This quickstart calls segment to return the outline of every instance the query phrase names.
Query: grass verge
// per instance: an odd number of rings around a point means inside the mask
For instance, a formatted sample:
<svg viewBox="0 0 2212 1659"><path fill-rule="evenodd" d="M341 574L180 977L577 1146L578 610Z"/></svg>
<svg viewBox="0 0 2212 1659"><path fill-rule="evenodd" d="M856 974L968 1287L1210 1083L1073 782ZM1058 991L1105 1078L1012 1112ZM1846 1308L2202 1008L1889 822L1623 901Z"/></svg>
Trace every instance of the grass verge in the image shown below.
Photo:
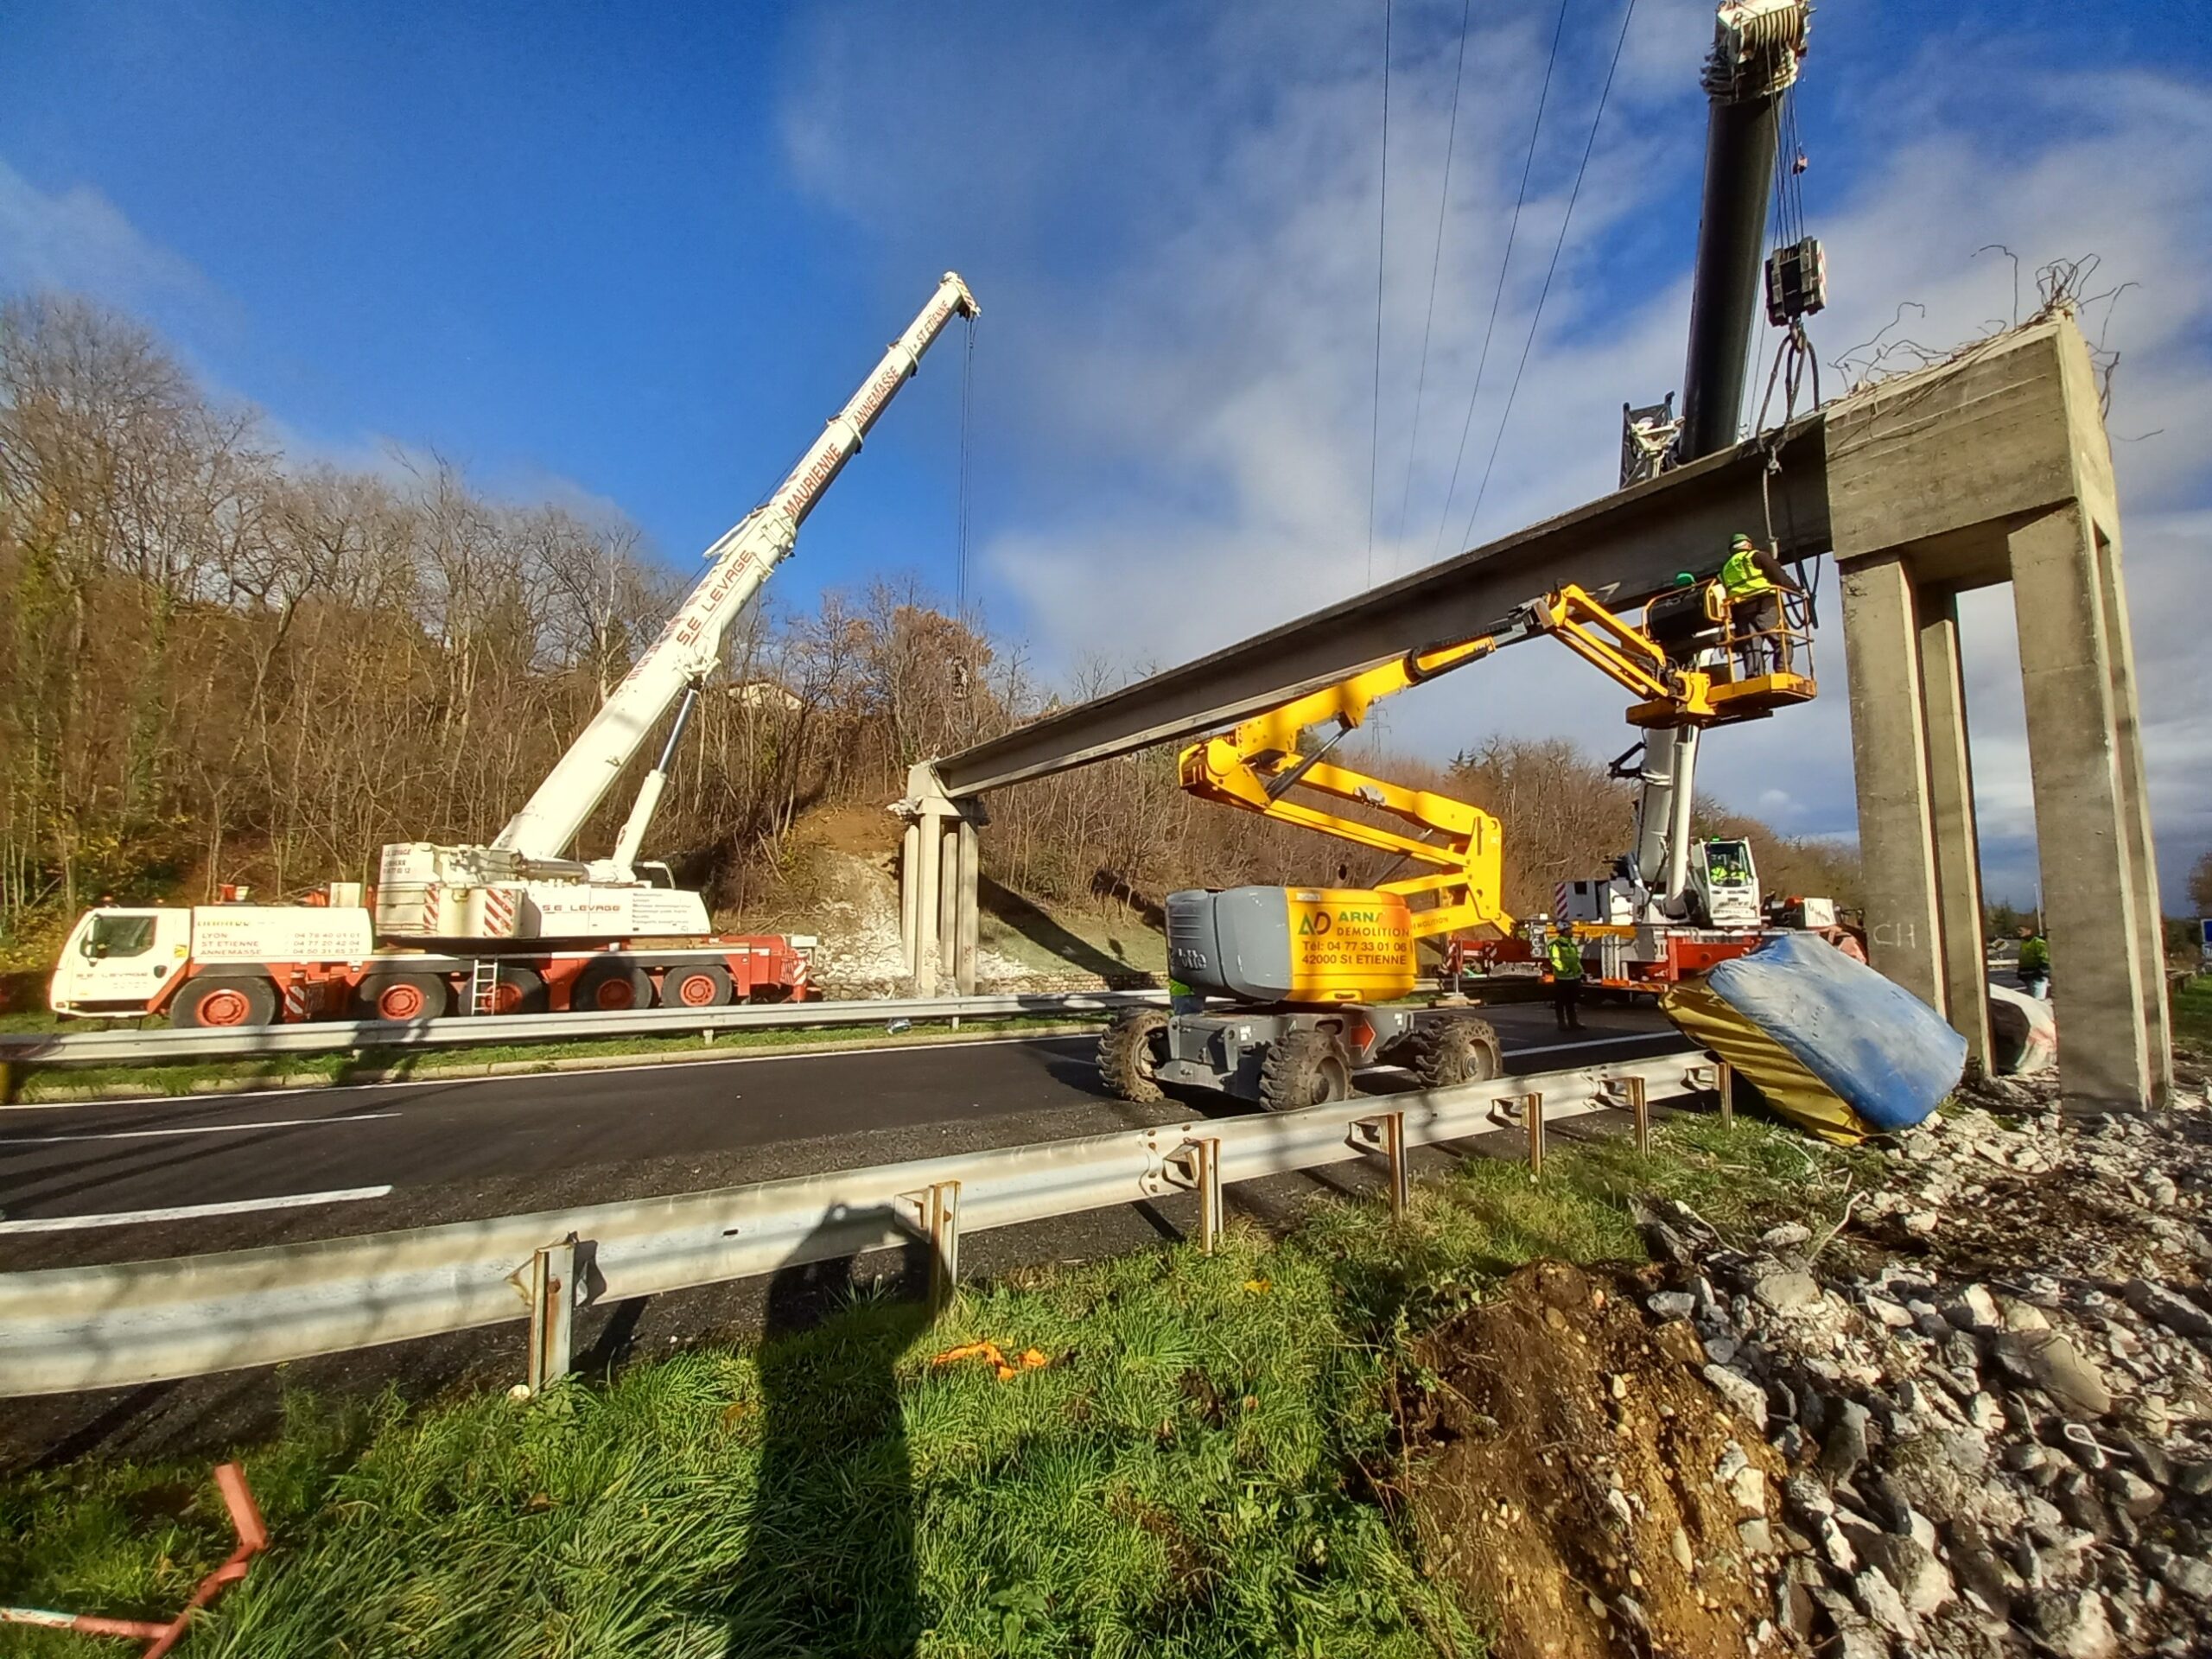
<svg viewBox="0 0 2212 1659"><path fill-rule="evenodd" d="M1556 1145L1540 1184L1516 1165L1480 1160L1421 1187L1403 1225L1373 1204L1325 1203L1285 1239L1237 1228L1214 1257L1182 1249L1019 1276L964 1293L934 1327L912 1304L855 1293L813 1327L735 1348L701 1349L520 1403L494 1395L410 1411L395 1402L290 1402L285 1433L245 1458L276 1545L190 1639L188 1655L696 1656L772 1652L1182 1655L1480 1653L1480 1632L1427 1575L1409 1522L1390 1402L1407 1342L1529 1259L1641 1257L1627 1205L1637 1192L1668 1192L1732 1236L1787 1217L1821 1225L1840 1215L1859 1160L1764 1124L1683 1118L1662 1128L1648 1160L1621 1141ZM81 1462L0 1486L0 1599L127 1615L172 1609L229 1543L206 1469ZM828 1283L819 1269L788 1269L770 1289L771 1329ZM986 1357L933 1363L944 1350L985 1339L1016 1358L1004 1378ZM12 1652L77 1655L76 1638L27 1633Z"/></svg>
<svg viewBox="0 0 2212 1659"><path fill-rule="evenodd" d="M2171 1005L2175 1036L2201 1052L2212 1052L2212 975L2198 975L2183 982L2175 992Z"/></svg>
<svg viewBox="0 0 2212 1659"><path fill-rule="evenodd" d="M944 1022L918 1023L893 1033L880 1020L861 1025L724 1030L709 1044L692 1033L410 1049L370 1049L347 1052L276 1055L162 1065L22 1065L13 1098L25 1103L92 1097L120 1090L136 1095L192 1095L272 1087L304 1087L403 1080L583 1068L594 1062L716 1059L755 1052L826 1052L1097 1029L1106 1015L1073 1020L1064 1015L1040 1014L991 1020L966 1019L957 1032Z"/></svg>

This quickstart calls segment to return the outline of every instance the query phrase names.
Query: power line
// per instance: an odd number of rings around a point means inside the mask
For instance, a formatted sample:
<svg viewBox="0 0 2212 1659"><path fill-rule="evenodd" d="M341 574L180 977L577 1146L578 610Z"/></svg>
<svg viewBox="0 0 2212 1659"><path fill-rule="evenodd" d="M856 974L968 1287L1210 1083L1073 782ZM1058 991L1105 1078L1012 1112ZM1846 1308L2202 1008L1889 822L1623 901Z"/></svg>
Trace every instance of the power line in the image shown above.
<svg viewBox="0 0 2212 1659"><path fill-rule="evenodd" d="M1382 92L1380 201L1378 214L1377 269L1370 447L1370 498L1365 584L1371 587L1379 461L1379 417L1384 293L1384 254L1387 224L1387 192L1392 12L1391 0L1385 0L1385 26L1382 58Z"/></svg>
<svg viewBox="0 0 2212 1659"><path fill-rule="evenodd" d="M1585 148L1522 354L1462 540L1471 545L1472 527L1478 512L1528 362L1579 194L1590 160L1634 12L1637 0L1628 0L1622 24Z"/></svg>
<svg viewBox="0 0 2212 1659"><path fill-rule="evenodd" d="M1453 467L1432 550L1432 559L1440 552L1474 411L1478 398L1522 212L1527 194L1543 115L1563 33L1568 0L1561 0L1534 118L1529 147L1495 288L1492 302Z"/></svg>
<svg viewBox="0 0 2212 1659"><path fill-rule="evenodd" d="M1449 188L1456 138L1456 122L1463 86L1465 53L1472 0L1464 0L1459 45L1433 256L1431 285L1428 296L1411 432L1408 444L1406 467L1397 534L1402 542L1409 503L1411 477L1416 455L1436 296L1440 271L1440 255L1449 201Z"/></svg>

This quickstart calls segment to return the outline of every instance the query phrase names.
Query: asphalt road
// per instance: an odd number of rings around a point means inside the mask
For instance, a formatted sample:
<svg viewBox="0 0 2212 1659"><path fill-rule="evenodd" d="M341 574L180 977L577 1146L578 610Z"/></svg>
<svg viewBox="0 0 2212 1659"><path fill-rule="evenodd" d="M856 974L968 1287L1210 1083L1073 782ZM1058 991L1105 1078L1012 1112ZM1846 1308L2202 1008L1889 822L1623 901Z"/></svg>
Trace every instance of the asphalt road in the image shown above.
<svg viewBox="0 0 2212 1659"><path fill-rule="evenodd" d="M175 1255L692 1190L1190 1118L1187 1102L1143 1109L1104 1096L1086 1038L1046 1038L488 1079L0 1110L0 1271ZM298 1398L354 1399L389 1389L412 1402L508 1386L522 1373L520 1321L512 1325L168 1383L10 1402L0 1416L0 1474L94 1452L148 1459L228 1455L274 1433ZM757 1331L768 1281L754 1279L588 1308L577 1316L576 1368L589 1376L673 1347ZM1185 1193L964 1237L963 1276L988 1280L1038 1266L1155 1248L1196 1228L1196 1198ZM1658 1053L1683 1045L1654 1010L1592 1009L1586 1032L1562 1048L1544 1007L1491 1009L1513 1072ZM1312 1202L1380 1196L1382 1169L1354 1162L1236 1185L1224 1195L1230 1213L1272 1230L1291 1226ZM928 1274L925 1251L874 1251L847 1264L851 1283L918 1295ZM1520 1156L1521 1136L1503 1132L1455 1145L1414 1148L1414 1173L1442 1170L1470 1154ZM1619 1130L1608 1113L1555 1125L1560 1142ZM1412 1087L1410 1077L1368 1073L1370 1091ZM168 1217L143 1212L214 1205L219 1213Z"/></svg>
<svg viewBox="0 0 2212 1659"><path fill-rule="evenodd" d="M798 1056L734 1058L619 1070L0 1110L0 1266L20 1268L140 1257L373 1230L709 1187L1182 1119L1193 1112L1187 1102L1143 1109L1108 1096L1099 1083L1088 1038L1054 1037ZM1539 1070L1659 1051L1673 1035L1655 1011L1594 1008L1575 1046L1560 1047L1547 1007L1491 1010L1513 1070ZM1409 1079L1370 1073L1370 1091L1411 1085Z"/></svg>

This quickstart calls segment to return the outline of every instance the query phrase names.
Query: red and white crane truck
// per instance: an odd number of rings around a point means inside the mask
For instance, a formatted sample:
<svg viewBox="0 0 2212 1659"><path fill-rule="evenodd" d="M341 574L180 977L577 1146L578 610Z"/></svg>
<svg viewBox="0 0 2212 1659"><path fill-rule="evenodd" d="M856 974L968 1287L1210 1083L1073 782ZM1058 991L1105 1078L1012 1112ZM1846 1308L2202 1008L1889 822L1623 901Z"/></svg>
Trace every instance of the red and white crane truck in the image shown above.
<svg viewBox="0 0 2212 1659"><path fill-rule="evenodd" d="M953 316L975 316L977 304L957 274L946 273L931 300L773 493L706 551L707 572L525 804L489 845L386 844L365 902L361 883L334 880L296 904L97 907L72 929L51 982L50 1005L59 1014L111 1018L164 1014L179 1027L245 1027L324 1018L429 1019L452 1011L501 1014L662 1006L706 1008L742 1000L794 1000L809 996L808 938L714 935L702 896L676 887L666 865L638 857L680 739L730 626L793 546L801 524ZM583 860L568 855L576 835L673 705L676 715L607 857Z"/></svg>

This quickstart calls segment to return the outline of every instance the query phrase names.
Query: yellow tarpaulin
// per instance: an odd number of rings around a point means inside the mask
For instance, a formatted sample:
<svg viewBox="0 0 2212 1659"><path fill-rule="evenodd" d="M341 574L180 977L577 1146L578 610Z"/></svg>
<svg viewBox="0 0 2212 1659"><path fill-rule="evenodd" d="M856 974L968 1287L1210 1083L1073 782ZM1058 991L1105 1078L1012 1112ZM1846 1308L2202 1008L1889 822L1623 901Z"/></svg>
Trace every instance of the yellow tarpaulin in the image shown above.
<svg viewBox="0 0 2212 1659"><path fill-rule="evenodd" d="M1698 980L1672 985L1662 996L1661 1007L1684 1033L1725 1060L1737 1075L1753 1084L1777 1112L1806 1130L1835 1145L1855 1146L1873 1128L1793 1055Z"/></svg>

